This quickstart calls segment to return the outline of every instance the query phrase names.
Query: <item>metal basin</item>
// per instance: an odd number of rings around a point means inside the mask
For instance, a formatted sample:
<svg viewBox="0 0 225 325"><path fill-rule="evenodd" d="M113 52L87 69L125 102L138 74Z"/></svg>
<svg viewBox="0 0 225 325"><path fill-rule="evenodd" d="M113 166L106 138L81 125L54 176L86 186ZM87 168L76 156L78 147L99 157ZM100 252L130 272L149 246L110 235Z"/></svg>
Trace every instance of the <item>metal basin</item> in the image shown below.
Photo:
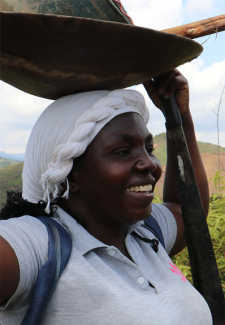
<svg viewBox="0 0 225 325"><path fill-rule="evenodd" d="M102 89L107 89L111 90L130 86L144 82L150 78L155 77L197 57L202 51L202 46L192 40L183 37L134 26L128 24L67 16L34 13L12 12L1 12L0 16L2 29L1 38L1 79L6 82L28 93L45 98L55 99L68 94L79 92ZM13 10L19 10L21 4L26 4L20 10L31 10L40 12L40 9L47 1L35 0L8 1L4 0L2 8L7 5ZM53 0L47 2L52 5L60 4L61 0ZM63 1L66 10L66 4L75 3L71 0Z"/></svg>

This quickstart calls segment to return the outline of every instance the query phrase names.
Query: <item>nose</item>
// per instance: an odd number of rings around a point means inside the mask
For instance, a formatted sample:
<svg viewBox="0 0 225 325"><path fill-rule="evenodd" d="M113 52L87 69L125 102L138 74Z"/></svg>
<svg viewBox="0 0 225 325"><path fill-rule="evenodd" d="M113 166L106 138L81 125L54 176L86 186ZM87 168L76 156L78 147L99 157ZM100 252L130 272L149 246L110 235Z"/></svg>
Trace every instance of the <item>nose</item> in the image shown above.
<svg viewBox="0 0 225 325"><path fill-rule="evenodd" d="M135 165L135 170L139 172L152 173L156 171L157 167L156 159L153 155L152 157L145 151L147 150L143 150L141 154L142 155L139 155L138 159Z"/></svg>

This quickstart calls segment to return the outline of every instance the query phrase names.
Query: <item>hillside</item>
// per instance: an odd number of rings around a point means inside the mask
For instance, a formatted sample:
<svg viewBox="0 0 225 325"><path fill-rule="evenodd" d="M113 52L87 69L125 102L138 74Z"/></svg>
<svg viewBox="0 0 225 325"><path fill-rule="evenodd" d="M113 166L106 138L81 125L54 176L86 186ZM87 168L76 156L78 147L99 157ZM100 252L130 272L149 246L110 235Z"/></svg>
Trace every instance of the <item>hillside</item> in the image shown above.
<svg viewBox="0 0 225 325"><path fill-rule="evenodd" d="M6 201L6 191L11 189L12 187L21 189L22 187L22 176L21 178L22 173L23 163L21 162L16 164L2 168L0 168L0 182L1 186L0 195L0 209Z"/></svg>
<svg viewBox="0 0 225 325"><path fill-rule="evenodd" d="M210 195L217 192L216 191L214 184L211 178L214 177L218 169L217 158L218 160L217 153L217 146L209 143L198 142L198 145L206 172L209 183L209 189ZM154 145L155 147L154 154L160 161L163 169L163 173L161 178L157 184L155 191L157 195L159 195L162 199L162 190L164 181L166 161L167 157L166 148L166 134L162 133L154 137ZM220 160L221 166L225 166L225 148L220 147ZM225 175L225 170L221 171L221 175Z"/></svg>
<svg viewBox="0 0 225 325"><path fill-rule="evenodd" d="M16 163L16 164L2 168L0 168L0 181L1 185L0 192L0 208L5 203L6 199L6 191L13 187L21 189L22 187L22 180L21 178L23 162ZM198 144L204 165L205 167L208 180L216 175L217 169L217 146L209 143L198 142ZM165 172L166 158L167 157L166 150L166 134L162 133L154 137L155 149L154 154L160 161L163 168L163 174L160 180L157 185L155 193L162 197L162 191ZM220 148L220 159L222 166L225 166L225 148ZM215 188L213 182L209 180L210 194L215 193ZM221 175L225 175L225 171L223 171Z"/></svg>
<svg viewBox="0 0 225 325"><path fill-rule="evenodd" d="M7 159L9 158L4 158L0 156L0 168L13 165L19 163L19 161L15 160Z"/></svg>
<svg viewBox="0 0 225 325"><path fill-rule="evenodd" d="M162 133L160 134L155 136L154 139L154 148L155 146L154 154L160 161L162 166L166 165L167 154L166 149L166 133ZM212 155L216 160L214 161L215 165L217 163L217 159L218 158L213 156L215 155L217 156L217 146L210 143L198 142L197 141L201 155L207 154L208 155ZM225 154L225 148L220 147L221 160L223 160L223 158ZM225 167L224 163L223 166Z"/></svg>

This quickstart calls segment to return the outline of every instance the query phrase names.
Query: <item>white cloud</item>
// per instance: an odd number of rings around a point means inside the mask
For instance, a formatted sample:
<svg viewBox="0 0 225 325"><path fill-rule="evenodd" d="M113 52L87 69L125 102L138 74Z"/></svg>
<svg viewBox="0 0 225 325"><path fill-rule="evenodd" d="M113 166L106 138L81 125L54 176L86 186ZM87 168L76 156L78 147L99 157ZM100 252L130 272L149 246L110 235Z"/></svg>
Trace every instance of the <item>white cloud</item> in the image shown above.
<svg viewBox="0 0 225 325"><path fill-rule="evenodd" d="M26 131L16 131L10 130L10 132L5 133L5 135L3 139L2 138L2 143L0 151L5 151L8 153L23 153L25 152L25 148L31 131L30 130Z"/></svg>
<svg viewBox="0 0 225 325"><path fill-rule="evenodd" d="M214 63L210 66L202 70L201 69L201 59L196 60L180 68L181 72L186 76L189 81L191 98L190 105L193 117L195 122L196 130L202 132L203 128L207 132L213 132L213 130L216 130L216 117L212 109L217 108L221 94L222 90L221 84L225 84L225 60L218 62ZM220 126L221 132L225 130L225 103L222 103L220 113ZM216 137L213 137L210 142L216 143Z"/></svg>
<svg viewBox="0 0 225 325"><path fill-rule="evenodd" d="M212 139L216 139L215 143L213 144L217 144L217 133L216 131L212 132L198 132L197 130L196 134L197 140L200 141L205 142L212 143ZM219 142L220 146L225 148L225 131L220 131L220 135Z"/></svg>
<svg viewBox="0 0 225 325"><path fill-rule="evenodd" d="M217 144L216 117L212 110L215 107L217 107L222 90L220 83L225 83L225 61L214 63L210 66L202 70L201 71L202 59L199 59L180 67L180 70L189 81L190 91L190 106L195 126L197 139L200 141L214 143L212 144ZM142 85L139 85L135 88L142 93L145 97L147 105L150 110L150 121L148 125L149 130L155 135L165 131L165 122L161 112L154 106L148 97L147 93ZM220 117L220 144L225 147L225 101L221 104Z"/></svg>
<svg viewBox="0 0 225 325"><path fill-rule="evenodd" d="M0 151L15 152L24 152L31 130L34 124L42 112L52 101L30 95L19 90L3 82L0 82L0 86L1 100L0 104L1 108L0 115L1 115L0 124L1 134Z"/></svg>
<svg viewBox="0 0 225 325"><path fill-rule="evenodd" d="M182 0L173 0L172 6L170 1L166 0L154 1L156 0L123 0L122 2L125 8L130 16L133 20L135 25L145 27L152 28L158 30L164 29L177 26L182 24L183 15L183 11Z"/></svg>
<svg viewBox="0 0 225 325"><path fill-rule="evenodd" d="M207 18L212 17L214 14L219 5L221 5L222 7L223 0L204 0L204 2L201 0L186 0L185 7L185 14L193 16L198 16L199 19ZM205 15L209 15L206 17L205 16Z"/></svg>

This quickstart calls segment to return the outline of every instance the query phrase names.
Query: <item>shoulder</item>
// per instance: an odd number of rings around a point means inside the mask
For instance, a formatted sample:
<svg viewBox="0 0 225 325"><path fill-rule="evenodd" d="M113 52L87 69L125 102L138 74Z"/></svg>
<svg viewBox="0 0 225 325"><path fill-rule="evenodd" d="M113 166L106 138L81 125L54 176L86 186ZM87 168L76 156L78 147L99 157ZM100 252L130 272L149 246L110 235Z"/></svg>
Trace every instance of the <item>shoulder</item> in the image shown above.
<svg viewBox="0 0 225 325"><path fill-rule="evenodd" d="M26 215L18 218L13 218L8 220L4 220L0 221L0 235L6 240L10 243L14 250L19 247L21 248L29 244L41 243L41 245L45 245L44 244L48 238L47 233L46 227L36 218L31 216Z"/></svg>
<svg viewBox="0 0 225 325"><path fill-rule="evenodd" d="M186 241L185 230L184 221L182 215L181 207L179 204L171 202L164 202L163 205L165 207L169 210L174 217L176 223L177 231L176 239L172 249L170 253L170 256L173 256L177 254L181 251L186 247Z"/></svg>
<svg viewBox="0 0 225 325"><path fill-rule="evenodd" d="M176 221L174 215L171 211L171 210L167 208L164 204L154 204L153 202L152 207L152 212L151 214L158 223L161 229L163 236L165 244L165 248L168 254L170 253L173 247L176 240L177 232L177 226Z"/></svg>
<svg viewBox="0 0 225 325"><path fill-rule="evenodd" d="M10 246L15 254L18 262L20 275L19 276L19 283L16 291L4 307L5 308L14 301L20 297L20 300L24 300L24 303L28 301L29 294L35 283L39 271L47 259L48 247L48 236L46 228L38 219L30 216L23 216L23 217L0 221L0 235Z"/></svg>

